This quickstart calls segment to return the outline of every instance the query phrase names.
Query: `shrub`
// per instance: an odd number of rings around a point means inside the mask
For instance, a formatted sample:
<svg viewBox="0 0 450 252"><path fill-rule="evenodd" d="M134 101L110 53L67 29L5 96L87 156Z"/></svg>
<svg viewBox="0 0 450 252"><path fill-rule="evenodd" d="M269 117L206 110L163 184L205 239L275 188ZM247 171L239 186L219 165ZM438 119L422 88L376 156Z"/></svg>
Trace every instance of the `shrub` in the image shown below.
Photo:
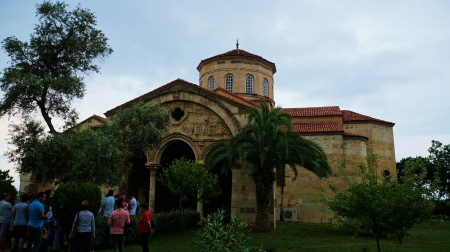
<svg viewBox="0 0 450 252"><path fill-rule="evenodd" d="M171 210L170 212L154 215L153 214L153 219L157 222L157 226L155 228L156 233L170 232L180 230L181 221L180 216L180 210ZM200 216L198 212L193 210L184 210L185 228L188 229L195 227L200 220Z"/></svg>
<svg viewBox="0 0 450 252"><path fill-rule="evenodd" d="M108 224L108 218L104 218L102 215L97 215L95 219L96 225L96 235L95 239L91 245L95 248L102 249L111 248L112 246L110 235L110 228ZM125 236L125 243L130 244L139 243L138 222L140 216L130 216L131 224L129 228L129 232Z"/></svg>
<svg viewBox="0 0 450 252"><path fill-rule="evenodd" d="M76 214L80 209L80 205L82 200L87 200L89 203L89 211L93 212L95 216L100 208L101 204L101 192L98 186L92 183L74 181L65 184L61 184L54 193L52 200L52 205L53 213L59 224L64 227L65 234L68 234L70 231Z"/></svg>
<svg viewBox="0 0 450 252"><path fill-rule="evenodd" d="M241 219L239 215L236 215L229 224L224 224L225 220L225 210L220 210L209 215L205 218L203 218L205 225L202 230L197 232L197 237L193 238L199 252L235 252L265 251L260 247L248 247L246 244L249 239L252 239L247 235L251 231L245 223Z"/></svg>

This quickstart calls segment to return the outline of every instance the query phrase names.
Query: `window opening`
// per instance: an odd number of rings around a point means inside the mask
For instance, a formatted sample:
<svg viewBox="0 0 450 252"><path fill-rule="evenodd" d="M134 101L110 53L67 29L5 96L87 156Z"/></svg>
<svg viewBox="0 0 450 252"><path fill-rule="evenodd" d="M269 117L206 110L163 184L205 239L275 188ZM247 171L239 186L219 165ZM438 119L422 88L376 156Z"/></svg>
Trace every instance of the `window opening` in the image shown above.
<svg viewBox="0 0 450 252"><path fill-rule="evenodd" d="M233 92L233 76L231 75L227 75L225 81L225 86L227 91L232 92Z"/></svg>

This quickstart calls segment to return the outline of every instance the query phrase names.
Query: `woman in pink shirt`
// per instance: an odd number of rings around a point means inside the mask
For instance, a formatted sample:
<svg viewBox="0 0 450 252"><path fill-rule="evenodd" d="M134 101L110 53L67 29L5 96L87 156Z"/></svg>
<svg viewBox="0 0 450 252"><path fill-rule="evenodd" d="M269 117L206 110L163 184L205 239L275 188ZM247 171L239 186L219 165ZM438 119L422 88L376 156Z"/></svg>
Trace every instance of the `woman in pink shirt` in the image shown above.
<svg viewBox="0 0 450 252"><path fill-rule="evenodd" d="M122 200L115 200L115 209L110 215L108 220L108 224L110 227L110 232L113 245L113 252L124 252L124 227L125 223L130 224L130 219L129 212L123 209L123 204Z"/></svg>

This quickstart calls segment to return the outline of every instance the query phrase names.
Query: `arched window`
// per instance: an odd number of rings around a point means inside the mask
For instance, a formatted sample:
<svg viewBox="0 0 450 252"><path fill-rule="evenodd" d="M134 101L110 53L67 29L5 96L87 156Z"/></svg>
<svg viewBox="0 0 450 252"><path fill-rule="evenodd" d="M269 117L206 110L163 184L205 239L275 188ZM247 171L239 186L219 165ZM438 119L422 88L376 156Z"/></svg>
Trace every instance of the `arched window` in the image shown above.
<svg viewBox="0 0 450 252"><path fill-rule="evenodd" d="M214 77L210 77L208 82L208 86L209 90L214 90L215 86L215 82Z"/></svg>
<svg viewBox="0 0 450 252"><path fill-rule="evenodd" d="M248 74L245 78L245 89L246 93L253 93L253 77L249 75Z"/></svg>
<svg viewBox="0 0 450 252"><path fill-rule="evenodd" d="M227 75L225 78L225 87L227 91L232 92L233 92L233 76L231 75Z"/></svg>
<svg viewBox="0 0 450 252"><path fill-rule="evenodd" d="M268 96L268 83L266 79L263 79L262 86L262 92L263 96Z"/></svg>

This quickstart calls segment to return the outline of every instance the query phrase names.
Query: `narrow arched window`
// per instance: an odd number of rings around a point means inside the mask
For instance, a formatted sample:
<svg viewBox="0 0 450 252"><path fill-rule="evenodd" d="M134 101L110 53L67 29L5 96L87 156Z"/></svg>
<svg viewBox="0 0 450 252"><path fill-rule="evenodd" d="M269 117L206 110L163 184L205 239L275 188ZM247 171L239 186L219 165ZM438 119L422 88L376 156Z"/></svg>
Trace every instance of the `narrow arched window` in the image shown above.
<svg viewBox="0 0 450 252"><path fill-rule="evenodd" d="M245 78L245 87L246 93L253 93L253 77L249 75L248 74Z"/></svg>
<svg viewBox="0 0 450 252"><path fill-rule="evenodd" d="M263 79L262 86L262 92L263 96L268 96L268 83L266 79Z"/></svg>
<svg viewBox="0 0 450 252"><path fill-rule="evenodd" d="M215 86L215 82L214 77L210 77L208 82L208 86L209 90L214 90Z"/></svg>
<svg viewBox="0 0 450 252"><path fill-rule="evenodd" d="M232 92L233 92L233 76L231 75L227 75L225 78L225 87L227 91Z"/></svg>

